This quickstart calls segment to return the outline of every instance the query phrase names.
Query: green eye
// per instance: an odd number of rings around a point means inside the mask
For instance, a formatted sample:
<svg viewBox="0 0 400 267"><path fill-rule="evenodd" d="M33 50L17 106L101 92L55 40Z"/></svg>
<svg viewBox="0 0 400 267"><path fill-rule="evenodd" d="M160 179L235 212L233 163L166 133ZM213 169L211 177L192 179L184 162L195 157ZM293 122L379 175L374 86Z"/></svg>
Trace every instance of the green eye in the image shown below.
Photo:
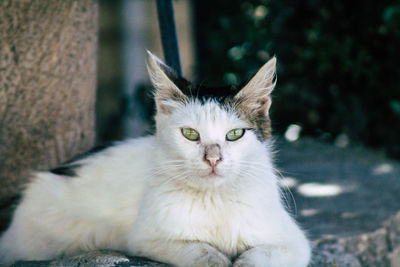
<svg viewBox="0 0 400 267"><path fill-rule="evenodd" d="M183 136L189 140L192 141L197 141L201 138L200 137L199 133L195 130L191 128L182 128L181 131Z"/></svg>
<svg viewBox="0 0 400 267"><path fill-rule="evenodd" d="M245 131L245 129L239 128L238 129L234 129L229 131L226 135L226 140L231 141L235 141L239 139L244 135Z"/></svg>

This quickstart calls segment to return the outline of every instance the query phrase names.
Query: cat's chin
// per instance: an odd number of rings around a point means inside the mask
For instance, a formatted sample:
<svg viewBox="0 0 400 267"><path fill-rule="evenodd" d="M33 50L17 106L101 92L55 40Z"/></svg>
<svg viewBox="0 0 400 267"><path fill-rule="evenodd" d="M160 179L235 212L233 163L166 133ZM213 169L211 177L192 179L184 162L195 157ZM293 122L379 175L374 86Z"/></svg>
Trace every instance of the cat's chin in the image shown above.
<svg viewBox="0 0 400 267"><path fill-rule="evenodd" d="M184 185L196 190L206 190L216 188L226 183L227 179L223 174L218 172L208 171L202 170L204 171L199 172L196 174L191 176L191 178L184 181L180 181L181 185L185 184Z"/></svg>
<svg viewBox="0 0 400 267"><path fill-rule="evenodd" d="M226 179L224 178L225 177L212 175L213 176L200 177L200 178L197 183L193 184L192 186L193 186L197 189L201 189L205 190L214 189L219 187L226 183Z"/></svg>
<svg viewBox="0 0 400 267"><path fill-rule="evenodd" d="M227 181L227 177L225 177L222 173L217 171L218 172L213 171L209 171L199 176L198 180L202 186L205 186L205 188L214 188L219 186L223 184Z"/></svg>
<svg viewBox="0 0 400 267"><path fill-rule="evenodd" d="M215 172L211 172L205 175L199 176L203 179L223 179L223 176Z"/></svg>

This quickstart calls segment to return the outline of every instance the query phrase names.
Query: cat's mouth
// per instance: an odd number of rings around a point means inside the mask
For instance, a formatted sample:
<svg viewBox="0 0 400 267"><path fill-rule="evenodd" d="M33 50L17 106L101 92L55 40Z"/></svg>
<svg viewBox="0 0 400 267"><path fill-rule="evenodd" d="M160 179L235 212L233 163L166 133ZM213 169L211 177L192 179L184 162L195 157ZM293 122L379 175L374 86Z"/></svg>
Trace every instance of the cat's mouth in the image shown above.
<svg viewBox="0 0 400 267"><path fill-rule="evenodd" d="M221 175L214 169L213 169L207 174L202 176L202 178L209 179L213 179L222 177L222 175Z"/></svg>

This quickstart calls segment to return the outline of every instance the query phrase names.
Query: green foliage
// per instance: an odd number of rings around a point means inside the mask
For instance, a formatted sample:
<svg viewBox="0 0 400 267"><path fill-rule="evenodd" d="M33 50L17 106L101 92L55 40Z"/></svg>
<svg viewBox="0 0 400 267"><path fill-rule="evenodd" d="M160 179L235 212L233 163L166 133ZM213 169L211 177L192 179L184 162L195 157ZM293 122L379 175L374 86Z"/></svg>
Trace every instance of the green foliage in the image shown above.
<svg viewBox="0 0 400 267"><path fill-rule="evenodd" d="M377 1L369 0L361 2L339 0L335 1L309 0L304 1L288 0L222 0L218 1L200 0L196 3L200 78L206 79L201 82L215 84L222 80L228 83L240 83L245 81L269 58L275 54L278 59L278 84L275 92L272 114L275 130L280 133L284 132L288 125L295 123L302 125L304 133L315 136L329 136L331 140L340 134L346 134L355 142L360 142L373 146L385 147L387 151L393 155L400 156L400 66L400 4L395 1Z"/></svg>

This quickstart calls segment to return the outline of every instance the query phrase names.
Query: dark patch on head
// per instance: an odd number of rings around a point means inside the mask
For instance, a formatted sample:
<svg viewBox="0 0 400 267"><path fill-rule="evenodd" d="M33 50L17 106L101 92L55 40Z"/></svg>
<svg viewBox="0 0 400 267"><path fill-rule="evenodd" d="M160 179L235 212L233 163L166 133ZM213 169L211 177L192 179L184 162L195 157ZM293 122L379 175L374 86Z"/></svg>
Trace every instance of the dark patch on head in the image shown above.
<svg viewBox="0 0 400 267"><path fill-rule="evenodd" d="M50 172L57 175L69 177L77 177L77 169L81 168L82 167L82 163L76 163L79 161L94 155L104 150L110 146L108 145L99 145L84 153L74 157L70 160L59 166L48 171Z"/></svg>
<svg viewBox="0 0 400 267"><path fill-rule="evenodd" d="M202 103L212 100L216 101L222 105L222 106L226 106L240 90L238 87L234 86L211 87L201 85L202 86L192 86L184 88L180 88L183 93L188 96L192 98L196 98L198 100Z"/></svg>
<svg viewBox="0 0 400 267"><path fill-rule="evenodd" d="M271 129L271 123L269 117L262 116L264 117L261 118L259 117L255 119L254 123L256 126L258 130L259 135L262 141L266 141L268 139L272 136Z"/></svg>
<svg viewBox="0 0 400 267"><path fill-rule="evenodd" d="M200 85L195 85L188 81L184 78L176 74L172 69L168 68L162 68L164 72L173 83L179 88L182 93L190 99L196 99L203 103L210 100L214 100L218 102L223 105L227 104L227 100L233 98L240 90L242 86L234 86L232 85L216 87L211 87ZM177 97L180 98L180 96Z"/></svg>

